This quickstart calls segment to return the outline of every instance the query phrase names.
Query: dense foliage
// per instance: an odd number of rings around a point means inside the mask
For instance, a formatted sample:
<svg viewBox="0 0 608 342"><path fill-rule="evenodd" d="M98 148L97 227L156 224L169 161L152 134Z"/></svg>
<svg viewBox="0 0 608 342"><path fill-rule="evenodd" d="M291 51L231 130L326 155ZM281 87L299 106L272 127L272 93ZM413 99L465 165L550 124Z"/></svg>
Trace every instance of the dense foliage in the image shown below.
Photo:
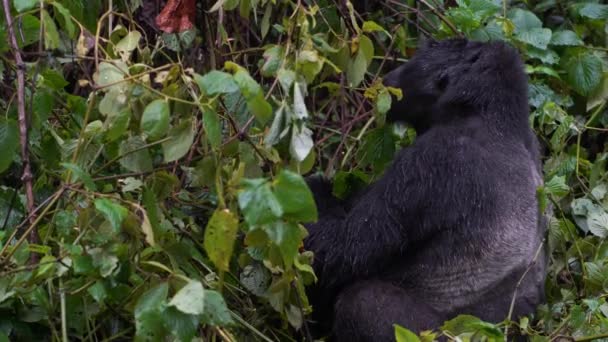
<svg viewBox="0 0 608 342"><path fill-rule="evenodd" d="M304 288L315 279L311 266L312 254L301 249L306 232L302 224L318 218L313 199L301 175L320 170L335 178L335 194L342 197L379 177L397 150L416 139L413 129L385 124L384 115L398 91L385 88L378 78L412 54L423 35L441 38L461 35L479 40L506 39L521 51L530 80L530 121L544 144L545 186L537 191L543 206L552 205L554 212L546 241L552 253L547 285L548 301L535 316L494 325L464 315L443 325L444 335L466 339L502 340L506 330L519 330L535 341L608 339L608 180L606 176L608 116L608 6L597 0L502 1L498 0L391 0L346 2L322 0L225 0L196 2L196 16L173 18L194 27L179 33L161 33L154 21L160 9L154 0L3 0L12 10L0 18L0 182L0 340L165 340L297 340L308 338L306 316L310 311ZM399 341L432 340L433 332L418 337L397 326ZM22 149L19 132L27 128L27 149ZM21 177L28 162L34 177ZM19 72L25 72L24 89L19 88ZM14 51L8 43L14 36L20 50ZM18 113L22 105L28 122Z"/></svg>

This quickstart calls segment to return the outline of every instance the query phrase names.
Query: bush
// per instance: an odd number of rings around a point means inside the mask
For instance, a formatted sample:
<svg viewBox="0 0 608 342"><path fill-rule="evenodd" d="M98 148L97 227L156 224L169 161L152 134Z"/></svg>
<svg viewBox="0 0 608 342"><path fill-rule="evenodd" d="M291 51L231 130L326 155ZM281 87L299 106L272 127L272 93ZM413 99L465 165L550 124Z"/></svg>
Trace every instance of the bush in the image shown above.
<svg viewBox="0 0 608 342"><path fill-rule="evenodd" d="M547 285L548 301L534 317L492 325L464 315L443 325L444 334L452 337L502 339L506 329L520 330L536 341L548 341L571 335L578 341L608 339L608 203L606 174L608 117L607 5L594 0L529 2L488 0L426 1L335 1L256 0L182 1L183 13L168 4L158 19L154 1L12 0L10 14L1 13L0 37L9 43L15 37L19 50L1 44L0 130L0 242L0 337L4 340L136 339L141 340L292 340L307 336L306 315L312 312L303 289L316 278L311 267L312 254L301 249L306 232L301 223L317 220L315 204L301 175L320 170L336 178L335 193L342 195L379 177L397 150L416 139L412 128L385 125L385 115L396 92L381 85L380 77L414 52L422 35L444 38L461 35L478 40L504 39L520 49L530 78L530 120L545 146L545 186L537 191L543 206L552 203L555 210L546 241L552 253ZM432 340L431 332L418 337L397 327L399 341Z"/></svg>

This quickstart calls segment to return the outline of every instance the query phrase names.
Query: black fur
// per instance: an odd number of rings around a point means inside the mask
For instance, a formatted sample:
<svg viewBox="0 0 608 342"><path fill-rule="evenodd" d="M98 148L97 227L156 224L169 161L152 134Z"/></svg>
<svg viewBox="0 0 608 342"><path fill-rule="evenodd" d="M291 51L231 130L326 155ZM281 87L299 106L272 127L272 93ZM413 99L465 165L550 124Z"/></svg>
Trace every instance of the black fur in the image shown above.
<svg viewBox="0 0 608 342"><path fill-rule="evenodd" d="M482 43L458 39L431 43L421 48L412 60L385 76L385 84L403 89L404 98L391 107L388 119L406 121L418 131L418 137L413 145L400 151L384 175L346 209L330 194L331 185L318 179L309 180L321 212L319 222L308 225L310 234L305 243L306 248L315 252L314 267L320 282L310 291L313 307L322 323L333 321L333 336L339 341L388 341L394 339L393 322L417 332L438 327L442 322L459 314L472 314L489 321L498 322L506 318L516 285L534 258L543 238L544 230L535 192L542 182L537 140L528 124L527 81L520 58L515 50L502 42ZM545 259L542 253L523 280L516 298L513 317L531 313L544 298Z"/></svg>

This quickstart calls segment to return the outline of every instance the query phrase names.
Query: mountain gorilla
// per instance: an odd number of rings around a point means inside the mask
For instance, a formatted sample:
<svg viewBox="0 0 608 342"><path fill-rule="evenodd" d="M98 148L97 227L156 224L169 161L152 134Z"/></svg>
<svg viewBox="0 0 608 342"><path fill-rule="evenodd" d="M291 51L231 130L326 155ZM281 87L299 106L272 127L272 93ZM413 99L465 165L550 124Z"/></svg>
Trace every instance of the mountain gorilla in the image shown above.
<svg viewBox="0 0 608 342"><path fill-rule="evenodd" d="M404 97L394 104L388 114L388 119L406 121L419 133L414 144L398 152L392 164L381 178L347 206L331 196L331 184L320 178L307 179L320 211L319 222L307 226L310 234L305 241L305 247L315 253L314 268L320 280L309 293L318 320L332 321L333 336L339 341L394 341L393 323L397 323L416 332L439 327L444 321L460 314L472 314L486 321L499 322L506 318L518 283L522 279L514 304L513 318L531 313L544 298L545 256L541 248L544 232L543 220L537 204L536 190L542 183L538 143L528 123L527 81L520 58L514 49L502 42L483 43L455 39L429 43L419 49L413 59L385 76L385 84L402 89Z"/></svg>

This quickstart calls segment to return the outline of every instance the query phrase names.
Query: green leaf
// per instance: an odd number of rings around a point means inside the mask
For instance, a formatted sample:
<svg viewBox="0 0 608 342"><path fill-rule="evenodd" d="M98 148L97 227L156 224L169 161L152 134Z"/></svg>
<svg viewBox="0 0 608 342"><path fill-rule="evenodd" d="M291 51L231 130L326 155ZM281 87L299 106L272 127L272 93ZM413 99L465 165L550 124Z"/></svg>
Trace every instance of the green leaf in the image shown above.
<svg viewBox="0 0 608 342"><path fill-rule="evenodd" d="M373 57L374 53L374 49L373 44L369 38L363 35L361 35L359 43L359 48L355 57L355 58L350 61L346 70L346 74L348 82L351 87L357 87L363 80L368 67Z"/></svg>
<svg viewBox="0 0 608 342"><path fill-rule="evenodd" d="M576 46L583 45L583 42L575 32L568 30L563 30L559 31L553 32L550 43L550 45L563 46Z"/></svg>
<svg viewBox="0 0 608 342"><path fill-rule="evenodd" d="M194 339L199 323L199 318L196 316L183 313L174 307L169 307L161 313L163 322L166 327L170 331L172 335L177 337L176 341L197 341Z"/></svg>
<svg viewBox="0 0 608 342"><path fill-rule="evenodd" d="M20 49L31 44L39 41L40 37L40 32L39 34L41 24L38 18L30 14L26 14L21 17L20 31L19 38L17 39ZM5 46L9 46L6 43ZM22 34L23 36L23 42L22 39ZM17 0L15 1L21 1Z"/></svg>
<svg viewBox="0 0 608 342"><path fill-rule="evenodd" d="M64 26L65 29L69 37L72 38L75 36L76 30L75 26L72 20L70 11L60 3L57 1L53 1L51 4L53 5L59 14L61 14L63 20Z"/></svg>
<svg viewBox="0 0 608 342"><path fill-rule="evenodd" d="M232 75L221 71L214 70L202 76L195 74L194 78L201 91L206 94L212 96L218 94L224 94L231 93L240 89L238 87Z"/></svg>
<svg viewBox="0 0 608 342"><path fill-rule="evenodd" d="M226 304L222 296L219 292L211 290L205 290L205 301L204 312L201 318L201 322L205 324L209 324L219 326L224 326L232 324L233 320Z"/></svg>
<svg viewBox="0 0 608 342"><path fill-rule="evenodd" d="M403 327L396 324L394 325L393 325L395 329L395 334L396 342L420 342L420 338L415 334L409 330Z"/></svg>
<svg viewBox="0 0 608 342"><path fill-rule="evenodd" d="M201 282L199 281L190 281L176 293L169 303L168 305L176 307L181 312L192 315L199 315L204 313L205 291Z"/></svg>
<svg viewBox="0 0 608 342"><path fill-rule="evenodd" d="M293 109L294 117L298 119L304 119L308 117L308 113L302 92L301 87L306 85L303 85L298 82L294 83L294 107Z"/></svg>
<svg viewBox="0 0 608 342"><path fill-rule="evenodd" d="M503 335L502 330L493 324L482 321L478 318L470 315L460 315L455 318L445 323L441 328L441 330L447 331L456 336L465 333L477 333L484 336L503 339Z"/></svg>
<svg viewBox="0 0 608 342"><path fill-rule="evenodd" d="M602 78L602 62L600 58L589 52L584 52L576 55L567 60L565 67L567 74L566 79L575 91L582 95L588 95L599 85Z"/></svg>
<svg viewBox="0 0 608 342"><path fill-rule="evenodd" d="M299 248L306 233L296 223L279 220L272 223L261 226L267 234L269 239L278 246L284 263L286 268L291 268L295 259L299 253Z"/></svg>
<svg viewBox="0 0 608 342"><path fill-rule="evenodd" d="M192 119L187 120L183 120L179 125L174 127L169 130L168 137L172 139L162 143L163 156L166 163L180 159L188 153L194 141L195 135Z"/></svg>
<svg viewBox="0 0 608 342"><path fill-rule="evenodd" d="M546 49L552 37L552 33L550 29L542 28L533 28L528 30L519 32L514 36L517 40L531 45L542 50Z"/></svg>
<svg viewBox="0 0 608 342"><path fill-rule="evenodd" d="M579 12L580 15L588 18L595 19L608 19L608 5L604 4L594 3L585 3L580 7Z"/></svg>
<svg viewBox="0 0 608 342"><path fill-rule="evenodd" d="M538 28L542 28L542 21L533 13L529 11L518 8L512 8L508 14L508 18L511 20L515 27L514 32L515 33L523 32Z"/></svg>
<svg viewBox="0 0 608 342"><path fill-rule="evenodd" d="M272 116L272 108L270 104L265 100L264 96L260 93L259 95L253 98L247 100L247 107L250 112L254 115L259 123L263 125L269 121Z"/></svg>
<svg viewBox="0 0 608 342"><path fill-rule="evenodd" d="M362 26L362 30L365 32L382 32L386 34L390 37L392 36L381 26L375 22L373 21L365 21Z"/></svg>
<svg viewBox="0 0 608 342"><path fill-rule="evenodd" d="M564 176L554 176L550 181L545 184L545 187L549 193L555 196L561 197L567 195L570 190L569 186L565 183L566 177Z"/></svg>
<svg viewBox="0 0 608 342"><path fill-rule="evenodd" d="M43 78L45 85L52 89L57 90L61 90L70 84L65 79L62 74L52 69L47 69L40 74Z"/></svg>
<svg viewBox="0 0 608 342"><path fill-rule="evenodd" d="M279 174L273 185L273 190L275 195L283 210L283 217L291 219L295 221L304 222L315 222L317 219L317 211L312 193L303 178L299 174L284 170L282 170Z"/></svg>
<svg viewBox="0 0 608 342"><path fill-rule="evenodd" d="M111 224L113 228L116 232L119 232L122 224L128 213L127 209L113 200L106 198L99 198L94 201L95 207Z"/></svg>
<svg viewBox="0 0 608 342"><path fill-rule="evenodd" d="M608 235L608 214L604 211L590 211L588 214L587 221L590 232L594 235L605 239Z"/></svg>
<svg viewBox="0 0 608 342"><path fill-rule="evenodd" d="M168 131L170 119L170 114L169 105L167 101L158 98L147 105L144 110L141 121L141 130L152 140L156 140L164 136Z"/></svg>
<svg viewBox="0 0 608 342"><path fill-rule="evenodd" d="M219 116L215 111L211 110L206 110L203 114L203 125L206 135L207 139L212 147L216 148L220 147L222 138L221 124Z"/></svg>
<svg viewBox="0 0 608 342"><path fill-rule="evenodd" d="M292 137L290 147L290 155L294 158L299 162L304 161L309 154L313 147L314 143L312 137L312 131L306 127L302 126L301 128L296 125L292 126Z"/></svg>
<svg viewBox="0 0 608 342"><path fill-rule="evenodd" d="M390 125L385 125L385 126L371 130L365 137L362 146L359 151L359 162L361 167L371 165L378 171L382 170L393 158L395 151L395 138L392 133Z"/></svg>
<svg viewBox="0 0 608 342"><path fill-rule="evenodd" d="M114 89L119 91L123 91L126 87L125 82L121 82L125 77L129 75L128 71L128 67L126 63L119 60L115 60L110 62L100 62L98 68L97 72L94 74L93 78L97 86L102 88L107 91L110 91Z"/></svg>
<svg viewBox="0 0 608 342"><path fill-rule="evenodd" d="M168 284L164 282L150 289L140 296L135 307L134 314L135 318L138 319L144 314L151 311L160 311L165 304L166 299L168 294Z"/></svg>
<svg viewBox="0 0 608 342"><path fill-rule="evenodd" d="M126 140L122 141L119 147L119 154L123 156L119 161L122 166L128 170L134 172L148 172L153 169L152 162L148 149L144 148L145 144L141 137L137 136L133 136Z"/></svg>
<svg viewBox="0 0 608 342"><path fill-rule="evenodd" d="M123 110L114 115L109 115L104 124L106 128L105 137L106 141L111 142L116 140L123 136L127 131L129 124L131 116L131 112L127 110Z"/></svg>
<svg viewBox="0 0 608 342"><path fill-rule="evenodd" d="M216 210L211 217L205 229L204 242L204 247L207 254L211 260L220 271L228 271L238 228L238 218L231 212L227 209L222 210Z"/></svg>
<svg viewBox="0 0 608 342"><path fill-rule="evenodd" d="M44 25L44 42L45 48L50 50L58 48L60 43L60 39L58 30L54 21L46 10L43 9L41 12L42 21Z"/></svg>
<svg viewBox="0 0 608 342"><path fill-rule="evenodd" d="M129 53L136 49L142 36L140 32L136 31L130 31L127 35L120 40L114 47L118 53L123 54Z"/></svg>
<svg viewBox="0 0 608 342"><path fill-rule="evenodd" d="M17 124L14 120L8 120L0 117L0 149L3 153L0 153L0 173L5 171L11 164L19 146L19 138L18 134L19 130Z"/></svg>
<svg viewBox="0 0 608 342"><path fill-rule="evenodd" d="M270 185L265 179L244 179L242 182L242 189L238 195L238 200L239 206L243 213L245 221L251 226L267 223L274 221L282 216L283 212L282 206L271 190Z"/></svg>
<svg viewBox="0 0 608 342"><path fill-rule="evenodd" d="M16 11L21 13L22 12L29 10L33 8L37 5L39 4L39 0L13 0L13 5Z"/></svg>
<svg viewBox="0 0 608 342"><path fill-rule="evenodd" d="M164 324L162 313L167 305L166 300L168 292L168 283L162 283L145 292L144 294L140 296L135 307L135 312L134 312L136 327L136 341L160 341L165 337Z"/></svg>
<svg viewBox="0 0 608 342"><path fill-rule="evenodd" d="M84 184L87 189L93 191L98 191L95 184L89 173L85 171L77 165L70 163L60 163L64 168L72 172L72 182L78 179L82 180Z"/></svg>

